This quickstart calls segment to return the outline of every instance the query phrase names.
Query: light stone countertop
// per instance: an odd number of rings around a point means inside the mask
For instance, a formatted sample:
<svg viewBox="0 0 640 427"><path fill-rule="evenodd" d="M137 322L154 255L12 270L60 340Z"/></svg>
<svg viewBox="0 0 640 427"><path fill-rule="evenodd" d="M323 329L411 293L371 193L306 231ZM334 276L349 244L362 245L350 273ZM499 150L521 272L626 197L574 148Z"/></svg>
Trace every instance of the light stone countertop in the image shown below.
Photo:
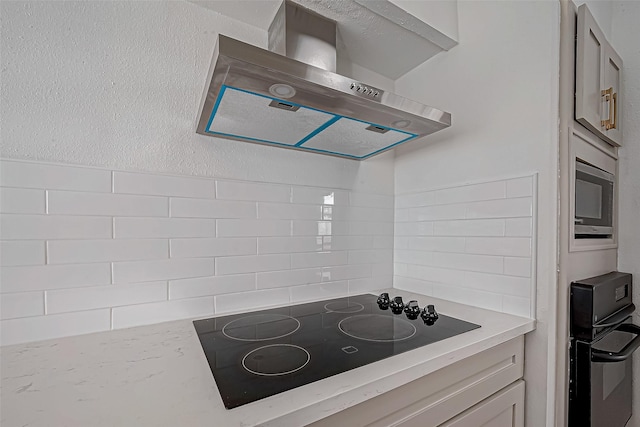
<svg viewBox="0 0 640 427"><path fill-rule="evenodd" d="M435 304L438 312L479 324L481 328L312 383L230 410L225 409L191 320L185 320L10 346L0 348L0 423L1 427L28 426L219 426L302 426L400 386L484 350L533 330L536 324L533 320L476 308L394 289L387 289L392 296L401 295L405 300L417 299L421 305Z"/></svg>

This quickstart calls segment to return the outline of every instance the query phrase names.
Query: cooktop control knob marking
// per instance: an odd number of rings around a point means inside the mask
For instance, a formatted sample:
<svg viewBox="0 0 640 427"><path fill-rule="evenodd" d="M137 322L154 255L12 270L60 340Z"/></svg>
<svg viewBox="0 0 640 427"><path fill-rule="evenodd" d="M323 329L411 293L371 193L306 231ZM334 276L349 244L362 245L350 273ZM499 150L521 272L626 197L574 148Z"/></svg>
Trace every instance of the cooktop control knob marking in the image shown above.
<svg viewBox="0 0 640 427"><path fill-rule="evenodd" d="M404 304L401 296L396 296L390 303L390 307L393 313L396 314L400 314L402 313L404 308Z"/></svg>
<svg viewBox="0 0 640 427"><path fill-rule="evenodd" d="M406 315L410 320L414 320L417 319L420 314L420 308L417 301L415 300L410 300L406 305L404 309L404 311Z"/></svg>
<svg viewBox="0 0 640 427"><path fill-rule="evenodd" d="M426 324L430 326L434 324L438 320L439 316L435 309L434 305L427 305L422 311L420 315L423 320Z"/></svg>
<svg viewBox="0 0 640 427"><path fill-rule="evenodd" d="M381 293L377 300L377 303L380 309L385 310L389 309L390 301L389 294L387 293Z"/></svg>

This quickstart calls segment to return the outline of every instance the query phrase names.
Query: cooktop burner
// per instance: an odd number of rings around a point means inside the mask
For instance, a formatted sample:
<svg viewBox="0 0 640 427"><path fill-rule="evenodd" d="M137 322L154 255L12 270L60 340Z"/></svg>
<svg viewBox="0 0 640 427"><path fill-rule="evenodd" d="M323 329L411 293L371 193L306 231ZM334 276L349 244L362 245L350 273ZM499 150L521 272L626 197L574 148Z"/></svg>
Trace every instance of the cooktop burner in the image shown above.
<svg viewBox="0 0 640 427"><path fill-rule="evenodd" d="M375 296L366 294L330 300L194 321L194 325L226 408L230 409L257 400L411 350L480 327L474 324L436 313L435 308L429 305L419 317L419 308L415 302L406 305L403 314L404 303L396 298L391 302L387 296L380 300Z"/></svg>

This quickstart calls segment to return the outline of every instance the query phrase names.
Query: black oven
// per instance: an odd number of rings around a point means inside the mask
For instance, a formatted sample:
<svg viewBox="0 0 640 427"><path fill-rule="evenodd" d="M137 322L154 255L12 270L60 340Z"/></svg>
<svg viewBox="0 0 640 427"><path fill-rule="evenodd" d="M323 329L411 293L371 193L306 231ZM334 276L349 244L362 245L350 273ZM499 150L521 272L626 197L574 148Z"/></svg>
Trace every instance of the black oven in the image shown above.
<svg viewBox="0 0 640 427"><path fill-rule="evenodd" d="M640 345L640 327L631 323L631 316L635 309L632 299L632 276L626 273L612 272L604 275L571 283L571 328L569 410L569 427L624 427L632 414L632 354Z"/></svg>
<svg viewBox="0 0 640 427"><path fill-rule="evenodd" d="M609 173L577 159L576 164L575 191L575 222L574 229L576 238L609 238L613 236L614 218L614 186L615 176Z"/></svg>

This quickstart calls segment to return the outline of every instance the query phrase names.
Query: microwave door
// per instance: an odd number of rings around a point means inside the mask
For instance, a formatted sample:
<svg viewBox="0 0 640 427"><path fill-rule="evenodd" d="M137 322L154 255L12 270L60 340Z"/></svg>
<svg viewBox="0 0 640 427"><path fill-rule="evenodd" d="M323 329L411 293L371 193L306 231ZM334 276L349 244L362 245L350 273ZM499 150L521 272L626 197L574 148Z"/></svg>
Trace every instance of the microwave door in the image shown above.
<svg viewBox="0 0 640 427"><path fill-rule="evenodd" d="M575 196L575 231L576 237L607 237L613 234L613 216L614 176L604 171L581 162L576 162Z"/></svg>

